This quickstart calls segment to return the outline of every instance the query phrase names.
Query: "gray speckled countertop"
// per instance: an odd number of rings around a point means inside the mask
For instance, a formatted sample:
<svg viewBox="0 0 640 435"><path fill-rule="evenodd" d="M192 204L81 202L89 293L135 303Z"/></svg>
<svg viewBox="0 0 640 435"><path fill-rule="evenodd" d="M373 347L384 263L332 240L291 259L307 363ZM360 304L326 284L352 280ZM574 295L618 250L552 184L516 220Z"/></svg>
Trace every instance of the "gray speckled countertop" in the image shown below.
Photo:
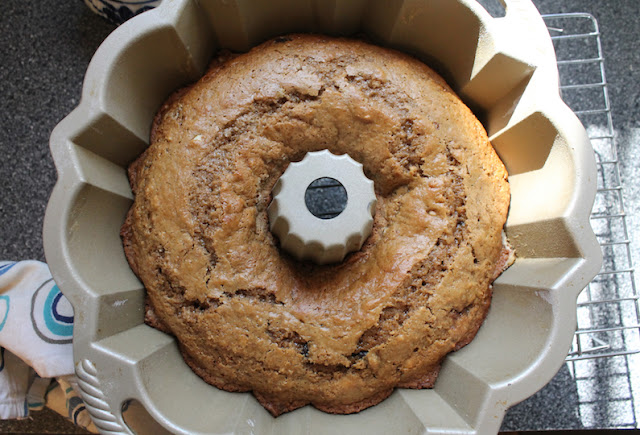
<svg viewBox="0 0 640 435"><path fill-rule="evenodd" d="M0 82L3 86L0 107L0 260L44 259L41 234L44 212L56 175L48 146L48 138L55 125L78 104L84 73L93 53L114 27L91 13L80 0L39 1L3 0L0 18ZM508 411L503 424L504 431L598 428L636 428L640 419L640 360L637 355L588 361L577 366L566 363L549 384L537 394ZM634 264L640 264L640 185L638 181L640 154L640 99L638 94L640 79L640 51L636 48L640 30L640 3L636 0L533 0L542 13L571 12L589 12L597 18L601 29L617 144L619 151ZM0 433L71 433L75 428L50 412L44 412L25 422L0 422Z"/></svg>

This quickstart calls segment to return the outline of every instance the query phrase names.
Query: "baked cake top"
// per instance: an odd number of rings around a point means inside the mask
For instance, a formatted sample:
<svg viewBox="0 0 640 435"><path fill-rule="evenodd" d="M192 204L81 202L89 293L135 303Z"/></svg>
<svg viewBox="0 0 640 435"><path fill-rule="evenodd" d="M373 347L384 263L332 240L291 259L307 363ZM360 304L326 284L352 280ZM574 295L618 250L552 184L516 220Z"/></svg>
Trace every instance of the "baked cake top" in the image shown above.
<svg viewBox="0 0 640 435"><path fill-rule="evenodd" d="M148 322L175 335L190 366L209 383L230 391L251 391L275 415L309 403L328 412L351 413L381 401L397 386L419 388L432 386L444 355L471 341L488 311L492 282L505 266L502 232L510 199L506 170L495 153L480 122L436 73L411 56L360 41L309 35L294 35L271 40L242 55L221 54L201 80L173 95L162 107L154 122L150 147L129 169L135 200L122 231L127 259L147 289L149 305ZM266 210L271 198L271 189L290 162L301 160L307 152L324 149L347 155L364 165L365 174L374 181L377 200L373 231L360 251L349 255L342 263L326 266L296 261L282 251L269 229Z"/></svg>

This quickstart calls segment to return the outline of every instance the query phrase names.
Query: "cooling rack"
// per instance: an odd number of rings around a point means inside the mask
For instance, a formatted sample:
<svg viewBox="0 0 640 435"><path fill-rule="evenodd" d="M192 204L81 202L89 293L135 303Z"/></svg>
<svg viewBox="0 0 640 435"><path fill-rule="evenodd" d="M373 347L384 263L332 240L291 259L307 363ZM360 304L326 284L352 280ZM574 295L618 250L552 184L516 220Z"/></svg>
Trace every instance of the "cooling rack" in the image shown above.
<svg viewBox="0 0 640 435"><path fill-rule="evenodd" d="M620 174L620 167L608 93L600 31L596 20L592 15L583 13L543 15L555 48L560 76L560 91L563 98L578 116L586 128L595 152L597 167L597 193L591 216L591 224L602 248L604 259L602 269L578 297L577 312L577 328L572 347L567 357L567 365L574 381L578 417L583 427L599 427L605 420L612 428L637 427L640 411L636 406L633 392L640 390L640 380L634 368L640 365L640 318L637 292L624 204L624 189Z"/></svg>
<svg viewBox="0 0 640 435"><path fill-rule="evenodd" d="M631 252L624 206L623 191L606 79L600 33L596 19L589 13L543 15L555 47L560 78L560 91L563 98L585 125L595 151L597 164L598 188L591 218L591 223L600 243L605 258L601 271L579 296L577 309L578 325L572 348L567 360L576 360L623 355L640 352L640 335L638 298L631 258Z"/></svg>

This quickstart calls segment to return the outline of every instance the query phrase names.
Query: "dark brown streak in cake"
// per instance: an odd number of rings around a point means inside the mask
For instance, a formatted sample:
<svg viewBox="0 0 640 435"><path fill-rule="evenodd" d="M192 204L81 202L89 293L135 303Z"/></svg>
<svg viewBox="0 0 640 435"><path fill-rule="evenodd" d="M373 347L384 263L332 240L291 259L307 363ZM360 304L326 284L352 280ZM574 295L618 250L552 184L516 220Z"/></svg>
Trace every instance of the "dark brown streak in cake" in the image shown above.
<svg viewBox="0 0 640 435"><path fill-rule="evenodd" d="M414 104L410 97L389 83L373 77L359 75L357 76L347 76L348 82L359 87L368 98L374 100L378 103L392 107L402 116L398 128L392 133L396 141L390 150L401 165L409 172L415 171L420 177L429 177L423 171L421 153L418 143L423 135L415 127L415 120L409 117L410 109ZM445 151L447 158L447 163L459 170L461 164L453 155L447 145ZM440 126L435 122L432 127L437 130Z"/></svg>
<svg viewBox="0 0 640 435"><path fill-rule="evenodd" d="M416 171L421 177L426 177L421 168L422 159L419 153L417 152L416 141L419 135L415 133L413 128L414 122L410 117L403 120L395 134L396 138L398 141L398 149L395 150L394 155L408 172Z"/></svg>
<svg viewBox="0 0 640 435"><path fill-rule="evenodd" d="M299 352L304 357L308 357L309 353L309 347L308 342L301 337L296 331L289 331L282 329L272 328L268 327L266 331L267 334L272 341L282 348L293 348Z"/></svg>
<svg viewBox="0 0 640 435"><path fill-rule="evenodd" d="M197 300L187 301L183 304L184 308L191 311L195 313L202 313L211 309L216 309L221 305L221 301L217 298L208 298L203 301Z"/></svg>
<svg viewBox="0 0 640 435"><path fill-rule="evenodd" d="M257 288L246 289L242 289L238 290L233 293L229 292L222 293L229 299L238 298L242 298L263 303L267 303L275 305L283 305L284 302L278 301L275 294L263 288L255 287Z"/></svg>
<svg viewBox="0 0 640 435"><path fill-rule="evenodd" d="M296 104L320 99L325 88L321 88L317 95L310 95L295 91L291 91L279 97L256 99L239 115L225 124L213 141L214 147L203 159L197 170L192 172L194 183L197 188L191 191L189 200L190 210L195 220L199 225L194 236L209 254L211 259L211 266L215 267L217 261L216 248L207 233L219 225L218 211L210 199L219 195L216 181L219 171L235 171L232 167L220 168L218 162L229 160L222 157L227 153L232 153L239 135L256 128L259 119L277 112L285 105L290 102ZM282 160L275 162L266 162L265 167L270 167L272 171L283 172L289 161ZM247 207L260 205L259 209L265 209L269 198L262 198L261 205L259 199L253 198L246 202ZM268 182L275 177L264 177L262 183ZM264 190L264 185L257 188L260 192Z"/></svg>
<svg viewBox="0 0 640 435"><path fill-rule="evenodd" d="M256 126L258 120L266 116L271 115L279 111L286 103L290 102L297 104L302 102L315 101L320 98L325 88L321 88L317 95L311 95L296 91L290 91L281 95L253 100L252 104L248 105L239 115L225 124L214 140L216 147L221 147L227 144L234 144L238 136L246 131L248 126Z"/></svg>
<svg viewBox="0 0 640 435"><path fill-rule="evenodd" d="M355 354L366 351L387 341L393 332L401 328L403 324L409 315L410 308L407 304L401 304L388 306L383 309L378 319L377 324L365 331L359 339Z"/></svg>
<svg viewBox="0 0 640 435"><path fill-rule="evenodd" d="M346 366L342 365L332 364L328 365L322 364L317 363L305 362L305 367L310 371L311 371L319 377L323 379L333 379L337 377L341 376L349 372L350 368Z"/></svg>
<svg viewBox="0 0 640 435"><path fill-rule="evenodd" d="M383 344L402 327L405 322L417 308L426 306L429 298L433 293L433 289L442 279L446 272L450 267L457 250L466 233L465 227L457 224L454 232L450 236L441 238L437 241L427 258L416 267L408 274L409 278L392 297L394 304L388 306L383 309L377 323L363 333L359 339L355 353L367 352L373 348ZM464 219L464 216L458 216L459 219Z"/></svg>

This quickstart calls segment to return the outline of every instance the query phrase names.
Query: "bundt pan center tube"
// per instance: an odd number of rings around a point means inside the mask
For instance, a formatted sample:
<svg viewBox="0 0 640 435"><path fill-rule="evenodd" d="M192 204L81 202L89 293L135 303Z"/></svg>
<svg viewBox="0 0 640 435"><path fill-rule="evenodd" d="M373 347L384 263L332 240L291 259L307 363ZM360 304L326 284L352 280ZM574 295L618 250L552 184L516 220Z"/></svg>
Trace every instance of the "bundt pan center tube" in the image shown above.
<svg viewBox="0 0 640 435"><path fill-rule="evenodd" d="M56 282L75 308L74 357L83 398L98 428L104 433L133 433L134 421L147 421L140 432L158 430L152 424L174 433L418 433L496 433L507 408L533 394L551 379L565 359L575 330L576 296L600 269L602 255L588 220L596 192L596 169L593 153L584 128L560 98L553 46L541 17L529 0L506 0L506 17L493 19L475 0L324 1L320 0L165 0L158 8L136 17L115 30L98 49L87 71L80 105L58 125L51 135L51 150L59 175L45 215L44 238L46 257ZM128 266L119 233L133 198L125 168L147 148L152 120L160 105L173 91L196 81L205 71L214 53L222 49L244 52L270 38L294 32L350 36L363 34L373 42L411 54L438 70L484 124L492 144L509 172L511 203L505 231L518 256L515 263L494 282L492 308L473 342L446 358L433 390L397 390L382 403L353 415L330 415L307 406L273 419L250 394L224 392L205 383L187 367L173 338L144 324L144 288Z"/></svg>
<svg viewBox="0 0 640 435"><path fill-rule="evenodd" d="M376 201L373 182L364 175L361 164L350 158L347 154L337 156L326 150L307 153L302 161L291 163L276 183L272 192L272 200L268 207L270 229L279 240L281 248L300 260L310 260L318 264L327 264L341 262L348 253L359 250L371 232ZM337 185L344 189L346 203L344 209L326 216L319 216L310 209L309 188L315 183L324 179Z"/></svg>

